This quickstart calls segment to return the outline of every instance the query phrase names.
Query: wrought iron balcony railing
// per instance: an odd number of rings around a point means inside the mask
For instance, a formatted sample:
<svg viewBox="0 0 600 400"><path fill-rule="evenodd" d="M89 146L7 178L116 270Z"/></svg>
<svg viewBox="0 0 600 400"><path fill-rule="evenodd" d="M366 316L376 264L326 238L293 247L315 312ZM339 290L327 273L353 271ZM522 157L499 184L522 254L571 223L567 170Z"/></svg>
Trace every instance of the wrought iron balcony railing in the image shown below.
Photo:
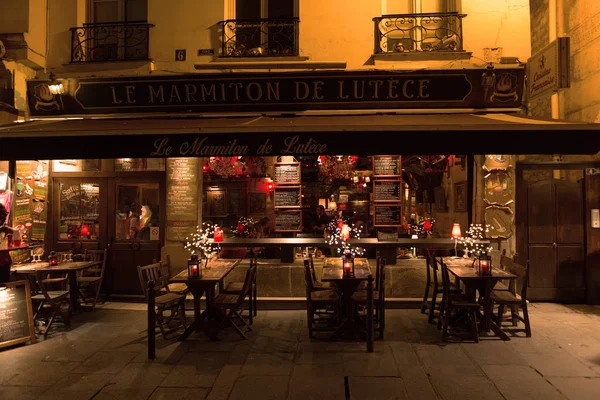
<svg viewBox="0 0 600 400"><path fill-rule="evenodd" d="M221 57L264 57L268 56L272 57L295 56L299 55L298 36L299 18L274 19L268 18L269 19L237 20L227 20L218 22L221 30L222 46Z"/></svg>
<svg viewBox="0 0 600 400"><path fill-rule="evenodd" d="M137 60L145 60L149 59L149 29L155 25L144 22L116 22L114 23L93 23L85 24L81 27L71 28L72 39L71 50L71 62L75 63L86 62L124 61Z"/></svg>
<svg viewBox="0 0 600 400"><path fill-rule="evenodd" d="M467 14L447 13L400 14L394 15L385 15L373 19L375 27L375 54L395 53L430 52L456 52L463 51L462 20Z"/></svg>

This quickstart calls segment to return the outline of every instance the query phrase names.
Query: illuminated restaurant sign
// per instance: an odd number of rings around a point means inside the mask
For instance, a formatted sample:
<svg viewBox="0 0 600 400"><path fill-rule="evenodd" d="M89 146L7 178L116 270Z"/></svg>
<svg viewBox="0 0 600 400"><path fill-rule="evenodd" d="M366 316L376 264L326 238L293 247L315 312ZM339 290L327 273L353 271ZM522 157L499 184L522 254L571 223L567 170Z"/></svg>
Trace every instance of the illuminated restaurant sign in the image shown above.
<svg viewBox="0 0 600 400"><path fill-rule="evenodd" d="M420 108L520 108L524 77L524 68L487 70L480 69L408 72L399 71L393 72L373 71L353 72L224 74L215 75L203 74L172 76L135 77L118 79L70 79L64 81L65 93L55 95L50 92L47 81L28 81L28 99L32 115L89 114L154 112L202 112L206 113L260 111L288 111L314 109L397 109Z"/></svg>

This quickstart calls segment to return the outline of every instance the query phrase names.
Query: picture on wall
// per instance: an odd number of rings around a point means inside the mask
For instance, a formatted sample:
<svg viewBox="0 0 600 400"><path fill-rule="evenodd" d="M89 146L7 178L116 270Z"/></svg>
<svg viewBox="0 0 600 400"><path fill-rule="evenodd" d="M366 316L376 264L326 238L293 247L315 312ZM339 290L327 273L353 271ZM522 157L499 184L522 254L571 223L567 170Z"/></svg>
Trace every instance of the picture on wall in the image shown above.
<svg viewBox="0 0 600 400"><path fill-rule="evenodd" d="M249 214L254 215L258 214L261 215L266 212L266 192L251 192L249 198Z"/></svg>
<svg viewBox="0 0 600 400"><path fill-rule="evenodd" d="M441 212L446 212L447 210L447 204L446 199L445 192L443 187L436 187L434 190L435 203L436 211Z"/></svg>
<svg viewBox="0 0 600 400"><path fill-rule="evenodd" d="M207 215L214 217L226 216L227 214L226 192L221 190L216 191L207 191Z"/></svg>
<svg viewBox="0 0 600 400"><path fill-rule="evenodd" d="M468 182L464 181L460 182L454 184L454 212L467 212L467 183Z"/></svg>

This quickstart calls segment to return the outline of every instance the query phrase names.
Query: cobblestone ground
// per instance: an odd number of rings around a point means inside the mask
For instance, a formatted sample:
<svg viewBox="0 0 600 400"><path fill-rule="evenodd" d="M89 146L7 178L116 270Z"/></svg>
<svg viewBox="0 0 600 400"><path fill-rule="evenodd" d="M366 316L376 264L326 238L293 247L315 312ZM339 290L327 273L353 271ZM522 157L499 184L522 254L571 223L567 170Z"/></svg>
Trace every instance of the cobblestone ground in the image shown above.
<svg viewBox="0 0 600 400"><path fill-rule="evenodd" d="M75 314L70 330L59 329L46 340L35 344L0 351L0 399L128 399L172 399L176 400L195 399L383 399L600 399L600 307L530 304L533 338L516 337L507 342L484 338L480 343L444 344L439 331L417 310L388 310L385 341L376 341L374 353L366 353L365 343L309 341L304 311L272 311L260 312L247 341L242 340L230 330L223 333L219 342L210 341L202 334L195 334L184 342L158 340L157 359L147 361L144 305L111 303L93 313Z"/></svg>

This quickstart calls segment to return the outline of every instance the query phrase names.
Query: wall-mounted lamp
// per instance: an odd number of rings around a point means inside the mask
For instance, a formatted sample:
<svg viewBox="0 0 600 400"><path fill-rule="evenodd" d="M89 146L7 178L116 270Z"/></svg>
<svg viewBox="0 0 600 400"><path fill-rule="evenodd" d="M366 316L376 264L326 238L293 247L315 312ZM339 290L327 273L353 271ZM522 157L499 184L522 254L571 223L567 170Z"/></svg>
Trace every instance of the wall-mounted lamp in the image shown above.
<svg viewBox="0 0 600 400"><path fill-rule="evenodd" d="M49 77L51 81L48 85L50 91L53 95L62 94L64 93L64 87L62 81L57 80L55 75L52 71L49 76Z"/></svg>

